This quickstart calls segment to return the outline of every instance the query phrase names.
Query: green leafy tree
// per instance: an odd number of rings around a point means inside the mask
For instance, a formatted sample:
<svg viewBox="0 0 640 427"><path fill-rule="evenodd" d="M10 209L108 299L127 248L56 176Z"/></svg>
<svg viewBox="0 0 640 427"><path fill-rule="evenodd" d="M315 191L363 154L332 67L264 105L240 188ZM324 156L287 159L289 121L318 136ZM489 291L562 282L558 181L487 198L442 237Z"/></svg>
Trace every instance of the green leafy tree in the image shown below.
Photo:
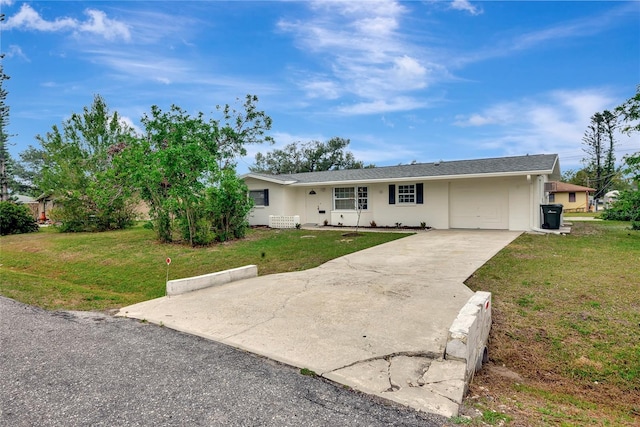
<svg viewBox="0 0 640 427"><path fill-rule="evenodd" d="M363 162L356 160L352 152L346 149L350 142L349 139L335 137L326 142L312 141L305 143L292 143L287 145L282 149L276 149L269 152L265 155L258 153L255 158L255 164L249 168L252 172L272 174L285 174L305 172L323 171L345 169L360 169L364 167Z"/></svg>
<svg viewBox="0 0 640 427"><path fill-rule="evenodd" d="M567 170L562 173L562 182L570 183L571 184L589 187L589 183L591 179L591 177L588 170L583 168L578 170Z"/></svg>
<svg viewBox="0 0 640 427"><path fill-rule="evenodd" d="M202 112L193 118L177 106L172 106L169 112L163 112L158 106L153 106L150 115L143 117L142 121L147 135L131 148L128 155L132 176L142 196L148 203L155 221L155 227L161 242L172 242L172 221L174 217L178 219L180 227L192 245L198 243L195 239L197 234L204 234L197 229L200 224L200 200L206 187L214 184L219 170L216 146L216 130L204 118Z"/></svg>
<svg viewBox="0 0 640 427"><path fill-rule="evenodd" d="M561 180L567 183L588 187L591 187L591 183L595 182L595 179L587 168L583 168L576 170L571 169L563 172ZM629 184L620 171L616 170L610 180L609 187L610 190L624 190L629 188Z"/></svg>
<svg viewBox="0 0 640 427"><path fill-rule="evenodd" d="M640 83L636 88L636 94L632 97L616 108L616 112L623 123L621 131L631 137L640 132ZM640 181L640 146L638 151L625 157L626 168L625 172L630 175L637 185Z"/></svg>
<svg viewBox="0 0 640 427"><path fill-rule="evenodd" d="M246 145L272 140L264 134L271 127L271 119L263 112L257 109L257 97L248 95L240 112L227 105L217 108L222 114L222 120L206 120L202 112L193 117L177 106L172 106L167 113L153 105L150 115L145 115L142 120L146 134L141 138L129 140L123 156L131 180L150 207L155 230L160 241L169 242L175 240L174 230L180 230L181 238L193 245L203 245L243 235L248 211L250 206L246 191L235 174L235 158L246 154Z"/></svg>
<svg viewBox="0 0 640 427"><path fill-rule="evenodd" d="M25 205L19 204L9 201L0 201L0 235L19 234L38 231L39 228L30 211Z"/></svg>
<svg viewBox="0 0 640 427"><path fill-rule="evenodd" d="M640 230L640 191L636 190L622 191L616 199L607 210L603 213L602 218L608 220L631 221L632 228L636 230Z"/></svg>
<svg viewBox="0 0 640 427"><path fill-rule="evenodd" d="M45 152L30 145L27 149L19 153L19 161L14 163L14 173L16 184L16 192L34 197L42 196L43 190L36 184L41 177L45 162Z"/></svg>
<svg viewBox="0 0 640 427"><path fill-rule="evenodd" d="M62 129L54 124L52 131L43 136L36 136L42 147L43 161L41 176L35 184L55 199L57 207L55 217L62 222L62 231L79 231L121 229L131 225L135 215L131 187L123 170L115 168L113 160L122 151L124 144L133 134L132 129L121 121L117 111L111 114L103 98L97 95L91 107L84 107L82 114L73 113L70 118L62 123ZM34 151L34 162L38 157Z"/></svg>
<svg viewBox="0 0 640 427"><path fill-rule="evenodd" d="M638 84L636 88L636 94L616 108L616 112L624 124L621 129L622 133L631 134L636 132L640 132L640 84Z"/></svg>
<svg viewBox="0 0 640 427"><path fill-rule="evenodd" d="M635 183L636 188L622 191L616 199L603 215L603 219L631 221L632 228L636 230L640 230L640 188L637 187L640 183L640 151L624 157L626 166L624 172L628 174ZM623 124L621 130L631 137L640 132L640 84L636 89L636 94L621 105L616 108L616 112Z"/></svg>

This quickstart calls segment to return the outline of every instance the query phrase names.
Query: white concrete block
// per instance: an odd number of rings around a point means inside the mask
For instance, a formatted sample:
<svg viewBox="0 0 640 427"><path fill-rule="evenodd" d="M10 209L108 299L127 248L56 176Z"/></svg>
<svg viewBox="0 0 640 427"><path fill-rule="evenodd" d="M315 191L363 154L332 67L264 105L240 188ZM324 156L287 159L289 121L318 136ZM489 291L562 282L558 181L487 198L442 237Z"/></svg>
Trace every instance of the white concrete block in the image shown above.
<svg viewBox="0 0 640 427"><path fill-rule="evenodd" d="M257 277L257 265L249 265L228 270L192 277L168 281L166 284L166 292L168 296L177 295L214 286L218 286L235 281L240 280Z"/></svg>
<svg viewBox="0 0 640 427"><path fill-rule="evenodd" d="M465 380L468 380L475 371L481 367L488 338L491 325L491 294L488 292L476 292L463 307L449 329L448 337L445 354L446 358L465 361L466 365L466 376Z"/></svg>

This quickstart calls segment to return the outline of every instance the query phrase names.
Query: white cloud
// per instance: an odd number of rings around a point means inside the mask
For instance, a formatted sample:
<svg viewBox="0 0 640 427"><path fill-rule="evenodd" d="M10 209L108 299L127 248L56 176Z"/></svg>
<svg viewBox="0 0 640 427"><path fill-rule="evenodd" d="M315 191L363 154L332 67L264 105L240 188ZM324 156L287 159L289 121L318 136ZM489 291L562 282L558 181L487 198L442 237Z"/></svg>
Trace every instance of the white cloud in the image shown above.
<svg viewBox="0 0 640 427"><path fill-rule="evenodd" d="M12 0L0 0L0 5L5 5L10 6L15 2Z"/></svg>
<svg viewBox="0 0 640 427"><path fill-rule="evenodd" d="M130 128L136 133L140 135L144 134L143 133L143 130L138 126L137 126L131 118L127 116L123 116L119 115L118 120L120 124Z"/></svg>
<svg viewBox="0 0 640 427"><path fill-rule="evenodd" d="M415 100L409 97L398 97L393 99L383 100L382 99L358 103L350 105L339 107L338 110L340 113L357 115L374 114L391 112L406 111L415 109L425 107L424 103Z"/></svg>
<svg viewBox="0 0 640 427"><path fill-rule="evenodd" d="M68 29L72 29L78 27L78 22L71 18L58 18L53 21L45 21L32 7L24 3L18 13L8 18L6 22L3 26L4 29L18 29L22 28L30 30L35 30L39 31L52 32Z"/></svg>
<svg viewBox="0 0 640 427"><path fill-rule="evenodd" d="M427 73L427 69L414 58L405 55L401 57L393 60L394 64L393 68L395 76L394 82L402 82L402 87L408 89L414 89L426 87L425 77Z"/></svg>
<svg viewBox="0 0 640 427"><path fill-rule="evenodd" d="M339 108L342 114L364 114L397 111L422 105L410 92L427 88L436 77L447 74L442 66L431 63L424 58L424 47L409 43L401 32L402 20L410 11L398 1L332 1L309 3L314 15L306 20L281 20L278 25L280 30L293 34L299 47L310 54L315 54L321 67L326 69L322 79L304 78L297 83L306 92L308 97L329 99L350 98L352 104Z"/></svg>
<svg viewBox="0 0 640 427"><path fill-rule="evenodd" d="M93 49L86 52L92 57L95 62L102 64L124 75L143 80L149 80L165 84L169 84L174 81L184 81L189 72L189 66L181 60L167 57L159 58L151 52L142 53L134 51L125 52L120 50L98 49Z"/></svg>
<svg viewBox="0 0 640 427"><path fill-rule="evenodd" d="M314 81L302 82L301 85L307 94L308 98L313 98L336 99L339 97L339 90L338 86L335 82L328 80L312 80Z"/></svg>
<svg viewBox="0 0 640 427"><path fill-rule="evenodd" d="M85 13L89 16L88 20L79 24L78 31L81 32L86 32L102 36L108 40L113 40L117 39L130 40L131 36L128 28L125 24L112 19L109 19L104 12L92 9L88 9Z"/></svg>
<svg viewBox="0 0 640 427"><path fill-rule="evenodd" d="M513 115L517 108L517 106L510 103L502 103L490 107L479 113L474 113L468 116L460 115L456 116L456 120L454 124L461 127L468 127L489 125L496 124L505 124L510 122L514 119Z"/></svg>
<svg viewBox="0 0 640 427"><path fill-rule="evenodd" d="M473 5L467 0L452 0L450 7L452 9L459 10L468 12L473 15L478 15L483 13L482 9L477 7Z"/></svg>
<svg viewBox="0 0 640 427"><path fill-rule="evenodd" d="M529 153L552 152L561 154L561 158L569 159L572 163L578 163L583 156L582 149L582 138L592 115L596 112L613 108L616 102L615 98L609 95L608 90L596 89L585 90L558 90L533 98L500 103L489 107L482 111L456 117L454 124L463 127L478 127L474 135L484 135L473 143L487 149L504 149L506 155Z"/></svg>
<svg viewBox="0 0 640 427"><path fill-rule="evenodd" d="M6 57L8 58L17 57L21 58L27 62L30 62L30 59L25 55L20 46L16 45L11 45L10 44L9 49L6 53Z"/></svg>
<svg viewBox="0 0 640 427"><path fill-rule="evenodd" d="M79 21L73 18L67 17L63 17L48 21L44 18L28 4L23 4L19 11L14 15L8 18L6 23L1 26L4 30L18 29L32 30L46 32L73 31L76 34L84 34L88 33L101 36L108 40L121 39L126 40L130 40L130 33L128 27L124 24L108 18L104 12L98 10L90 9L85 11L89 18L85 21Z"/></svg>
<svg viewBox="0 0 640 427"><path fill-rule="evenodd" d="M508 56L516 52L536 48L566 39L585 37L601 33L607 29L620 24L620 20L631 19L638 14L636 2L627 2L618 7L608 10L604 13L579 19L561 22L546 28L525 32L499 40L493 41L490 46L478 49L470 53L455 55L451 63L459 67L472 63L494 58Z"/></svg>

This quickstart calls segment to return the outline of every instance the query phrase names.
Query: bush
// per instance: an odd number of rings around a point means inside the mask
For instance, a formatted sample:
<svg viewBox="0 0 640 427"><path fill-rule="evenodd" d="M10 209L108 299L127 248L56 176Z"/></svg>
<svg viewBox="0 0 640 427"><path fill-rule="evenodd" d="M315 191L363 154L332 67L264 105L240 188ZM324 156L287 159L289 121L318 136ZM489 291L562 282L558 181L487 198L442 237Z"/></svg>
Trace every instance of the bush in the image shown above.
<svg viewBox="0 0 640 427"><path fill-rule="evenodd" d="M0 235L17 234L33 232L37 231L40 229L27 206L6 201L2 201L0 204Z"/></svg>
<svg viewBox="0 0 640 427"><path fill-rule="evenodd" d="M100 206L91 198L78 192L69 192L66 194L56 199L56 208L51 211L52 216L60 223L59 230L62 232L86 232L105 231L123 229L131 227L134 223L135 213L130 203L121 199L116 199L110 203L103 203L104 206Z"/></svg>
<svg viewBox="0 0 640 427"><path fill-rule="evenodd" d="M235 171L231 170L224 170L221 175L218 186L213 188L209 189L207 204L207 215L211 218L212 230L216 235L216 239L221 242L229 240L243 238L248 230L249 226L247 219L249 213L253 205L252 200L247 197L248 189L244 183L235 175Z"/></svg>
<svg viewBox="0 0 640 427"><path fill-rule="evenodd" d="M625 221L640 222L640 190L629 190L627 191L622 191L617 198L606 211L602 214L602 218L606 220L614 220Z"/></svg>

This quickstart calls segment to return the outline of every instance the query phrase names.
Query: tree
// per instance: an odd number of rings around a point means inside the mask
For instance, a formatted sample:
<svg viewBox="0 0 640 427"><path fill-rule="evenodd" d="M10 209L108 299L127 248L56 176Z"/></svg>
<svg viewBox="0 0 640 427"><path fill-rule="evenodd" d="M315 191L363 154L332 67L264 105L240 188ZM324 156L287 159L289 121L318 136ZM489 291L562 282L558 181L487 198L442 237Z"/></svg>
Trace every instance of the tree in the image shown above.
<svg viewBox="0 0 640 427"><path fill-rule="evenodd" d="M616 112L621 120L624 124L621 130L624 133L630 136L633 134L640 132L640 83L636 88L636 94L621 105L616 108ZM631 175L633 180L639 183L640 181L640 150L638 152L625 156L625 162L627 166L625 172Z"/></svg>
<svg viewBox="0 0 640 427"><path fill-rule="evenodd" d="M173 105L167 113L153 105L150 115L145 115L141 121L145 129L145 135L140 138L133 138L127 143L121 158L132 182L149 205L158 239L163 243L175 240L174 229L179 229L182 238L192 245L205 245L217 240L222 241L243 235L246 228L246 215L251 207L246 188L234 172L235 158L246 154L245 145L272 140L264 134L271 127L271 119L256 108L257 97L247 95L241 112L226 105L217 109L222 112L222 120L206 120L202 112L193 117L177 106Z"/></svg>
<svg viewBox="0 0 640 427"><path fill-rule="evenodd" d="M636 186L634 190L621 191L617 198L603 216L603 219L631 221L632 228L636 230L640 230L640 190L638 186L640 183L640 151L624 157L626 166L624 172L630 175ZM640 131L640 84L636 89L636 94L621 105L616 108L616 112L623 123L622 132L630 136Z"/></svg>
<svg viewBox="0 0 640 427"><path fill-rule="evenodd" d="M134 217L134 203L130 184L121 170L114 167L113 161L122 149L124 142L132 136L133 130L121 121L117 111L111 114L103 98L96 94L92 107L84 107L82 114L73 113L69 119L63 122L61 130L54 124L52 131L43 136L36 136L42 147L43 162L41 176L35 183L56 200L57 209L56 216L62 223L61 231L99 231L124 228L132 224ZM39 162L40 153L33 151L33 162Z"/></svg>
<svg viewBox="0 0 640 427"><path fill-rule="evenodd" d="M589 185L589 181L592 180L588 170L584 167L583 169L575 170L570 169L563 172L561 178L562 182L588 187Z"/></svg>
<svg viewBox="0 0 640 427"><path fill-rule="evenodd" d="M636 94L632 97L616 108L616 112L620 118L625 124L620 131L629 135L635 132L640 132L640 84L638 84L636 88Z"/></svg>
<svg viewBox="0 0 640 427"><path fill-rule="evenodd" d="M40 196L44 191L36 184L41 176L45 163L45 159L46 155L44 151L30 146L19 154L20 160L14 163L14 173L16 185L16 192L34 197Z"/></svg>
<svg viewBox="0 0 640 427"><path fill-rule="evenodd" d="M610 184L616 173L615 168L615 156L614 149L615 143L614 132L617 126L617 119L615 115L606 109L603 113L595 113L591 118L591 122L587 129L583 138L583 142L585 146L584 150L588 157L583 160L591 178L588 186L596 189L595 196L596 200L602 198L609 188Z"/></svg>
<svg viewBox="0 0 640 427"><path fill-rule="evenodd" d="M12 174L12 166L13 162L8 149L8 140L9 136L6 132L6 127L8 126L9 108L6 104L7 91L4 87L4 82L10 78L4 71L2 61L4 54L0 54L0 201L6 201L10 199L9 190ZM3 15L0 21L4 20Z"/></svg>
<svg viewBox="0 0 640 427"><path fill-rule="evenodd" d="M363 162L357 161L352 153L345 148L350 144L349 139L335 137L326 142L312 141L305 143L292 143L287 145L282 149L276 149L266 154L258 153L255 158L255 164L249 168L252 172L272 174L285 174L305 172L323 171L345 169L360 169L364 167Z"/></svg>

